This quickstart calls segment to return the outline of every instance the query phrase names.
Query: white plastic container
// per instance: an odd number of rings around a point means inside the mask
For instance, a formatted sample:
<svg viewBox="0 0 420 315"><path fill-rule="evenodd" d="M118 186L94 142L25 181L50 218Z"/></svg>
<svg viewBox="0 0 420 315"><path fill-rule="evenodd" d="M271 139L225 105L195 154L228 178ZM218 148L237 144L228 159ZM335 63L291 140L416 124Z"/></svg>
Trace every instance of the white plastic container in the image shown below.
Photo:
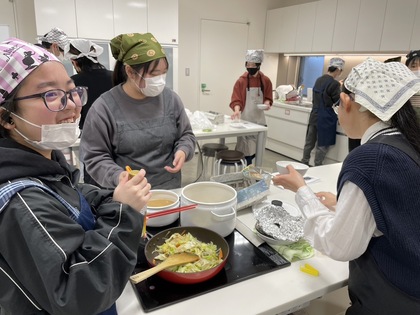
<svg viewBox="0 0 420 315"><path fill-rule="evenodd" d="M181 206L193 204L197 204L197 208L191 210L180 212L180 226L197 226L209 229L225 237L233 232L236 225L236 216L237 194L236 190L224 183L209 182L199 182L190 184L183 188L181 195Z"/></svg>

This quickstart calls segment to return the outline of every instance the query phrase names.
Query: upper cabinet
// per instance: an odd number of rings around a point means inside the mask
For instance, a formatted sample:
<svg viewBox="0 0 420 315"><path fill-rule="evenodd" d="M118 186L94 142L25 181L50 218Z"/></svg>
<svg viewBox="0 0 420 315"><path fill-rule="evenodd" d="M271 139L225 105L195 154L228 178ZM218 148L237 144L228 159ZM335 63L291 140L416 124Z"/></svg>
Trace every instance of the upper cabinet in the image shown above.
<svg viewBox="0 0 420 315"><path fill-rule="evenodd" d="M318 1L313 39L312 46L312 52L331 52L335 21L337 2L337 0L322 0Z"/></svg>
<svg viewBox="0 0 420 315"><path fill-rule="evenodd" d="M75 0L76 8L76 13L77 37L92 39L110 39L114 37L114 22L112 0L91 0L87 1L83 0ZM63 28L64 32L67 30Z"/></svg>
<svg viewBox="0 0 420 315"><path fill-rule="evenodd" d="M390 53L404 53L412 49L420 49L420 37L418 33L420 26L420 0L322 0L267 11L265 47L269 48L267 52L290 53ZM284 26L278 19L286 20L289 27L296 27L296 33L283 31ZM293 51L290 51L290 44L293 40L295 44ZM292 22L297 10L297 24ZM293 39L291 34L297 34Z"/></svg>
<svg viewBox="0 0 420 315"><path fill-rule="evenodd" d="M289 6L291 7L282 8L268 11L267 16L267 24L271 27L266 27L265 48L264 46L266 52L276 52L280 51L285 52L292 52L295 50L296 34L297 27L298 23L298 6Z"/></svg>
<svg viewBox="0 0 420 315"><path fill-rule="evenodd" d="M76 19L75 0L34 0L35 7L35 11L37 34L41 36L45 34L50 31L54 27L58 27L62 29L69 37L77 37L77 28Z"/></svg>
<svg viewBox="0 0 420 315"><path fill-rule="evenodd" d="M171 44L178 44L178 0L148 0L148 31L152 33L160 43Z"/></svg>
<svg viewBox="0 0 420 315"><path fill-rule="evenodd" d="M144 33L148 31L147 1L147 0L119 0L118 2L113 0L114 32L116 36L120 34L133 33Z"/></svg>
<svg viewBox="0 0 420 315"><path fill-rule="evenodd" d="M296 34L298 19L298 6L291 6L289 7L283 8L283 16L280 22L280 36L279 45L281 50L287 52L293 52L295 48L295 43L297 39Z"/></svg>
<svg viewBox="0 0 420 315"><path fill-rule="evenodd" d="M295 52L307 52L312 50L312 44L315 25L315 18L316 18L315 14L317 7L318 2L312 2L297 6L298 8L298 14L296 35L295 46Z"/></svg>
<svg viewBox="0 0 420 315"><path fill-rule="evenodd" d="M383 28L380 50L385 52L390 51L390 52L397 51L408 51L410 47L410 43L412 34L411 30L413 29L417 6L417 0L388 0Z"/></svg>
<svg viewBox="0 0 420 315"><path fill-rule="evenodd" d="M108 40L120 34L137 32L140 33L151 32L161 44L178 44L178 0L91 0L87 1L83 0L34 0L36 20L37 34L42 35L46 33L54 27L60 27L70 38L85 38L103 40Z"/></svg>
<svg viewBox="0 0 420 315"><path fill-rule="evenodd" d="M280 21L282 17L282 9L267 10L266 22L266 26L265 41L264 48L265 52L281 52L279 44L280 40Z"/></svg>
<svg viewBox="0 0 420 315"><path fill-rule="evenodd" d="M410 46L410 50L419 50L420 48L420 37L418 33L419 33L420 27L420 0L418 0L416 11L415 20L411 36Z"/></svg>
<svg viewBox="0 0 420 315"><path fill-rule="evenodd" d="M336 14L334 31L332 45L332 52L345 52L353 50L355 41L358 18L360 6L360 0L354 0L350 1L346 0L338 0L337 5L337 9Z"/></svg>
<svg viewBox="0 0 420 315"><path fill-rule="evenodd" d="M354 51L362 52L366 52L373 51L371 52L379 51L380 47L381 37L383 26L387 1L381 0L362 0L360 4L360 8L358 17L358 21L356 33L356 38L354 46Z"/></svg>

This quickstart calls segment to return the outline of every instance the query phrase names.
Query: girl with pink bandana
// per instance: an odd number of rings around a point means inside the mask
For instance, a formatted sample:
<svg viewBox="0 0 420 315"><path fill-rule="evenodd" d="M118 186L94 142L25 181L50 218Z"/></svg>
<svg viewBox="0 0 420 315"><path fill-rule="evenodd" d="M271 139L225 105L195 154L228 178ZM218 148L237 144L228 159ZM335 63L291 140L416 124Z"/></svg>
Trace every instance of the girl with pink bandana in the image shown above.
<svg viewBox="0 0 420 315"><path fill-rule="evenodd" d="M29 314L116 314L115 301L121 294L137 262L137 254L143 218L140 212L150 197L150 186L147 182L144 170L130 180L127 172L122 173L115 191L101 190L94 186L79 183L79 171L68 165L60 150L74 143L79 135L78 122L82 106L86 103L87 91L86 87L76 87L63 66L54 55L37 46L13 38L0 43L0 279L0 314Z"/></svg>

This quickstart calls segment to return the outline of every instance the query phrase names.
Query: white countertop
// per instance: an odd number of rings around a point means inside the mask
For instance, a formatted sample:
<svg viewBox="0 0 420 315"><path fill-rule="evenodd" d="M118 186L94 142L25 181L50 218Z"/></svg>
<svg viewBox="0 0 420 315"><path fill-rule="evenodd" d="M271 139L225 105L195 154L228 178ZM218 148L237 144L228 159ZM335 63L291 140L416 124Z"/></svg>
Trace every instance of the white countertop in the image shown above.
<svg viewBox="0 0 420 315"><path fill-rule="evenodd" d="M192 131L198 140L215 138L219 138L235 136L241 136L259 133L260 132L267 132L267 127L247 121L241 120L237 121L233 121L230 117L226 115L225 120L223 124L215 125L213 129L210 131L197 130L195 129Z"/></svg>
<svg viewBox="0 0 420 315"><path fill-rule="evenodd" d="M335 261L316 251L315 256L307 260L294 262L288 267L278 270L222 288L176 304L156 310L147 314L159 315L168 314L175 315L179 314L222 315L239 314L243 315L268 314L277 314L320 297L330 292L347 285L348 271L348 263ZM307 174L321 179L309 186L315 191L323 190L335 192L337 178L341 167L341 163L310 168ZM122 295L117 302L118 311L120 315L132 315L145 314L130 283L128 283ZM272 186L270 190L270 197L294 204L294 193ZM238 211L238 220L244 223L251 228L254 221L250 208ZM320 274L317 278L299 271L299 266L304 263L308 263L318 269Z"/></svg>
<svg viewBox="0 0 420 315"><path fill-rule="evenodd" d="M275 107L286 108L300 111L310 113L312 109L312 103L305 101L304 100L304 105L290 104L278 100L274 100L273 102L273 106Z"/></svg>

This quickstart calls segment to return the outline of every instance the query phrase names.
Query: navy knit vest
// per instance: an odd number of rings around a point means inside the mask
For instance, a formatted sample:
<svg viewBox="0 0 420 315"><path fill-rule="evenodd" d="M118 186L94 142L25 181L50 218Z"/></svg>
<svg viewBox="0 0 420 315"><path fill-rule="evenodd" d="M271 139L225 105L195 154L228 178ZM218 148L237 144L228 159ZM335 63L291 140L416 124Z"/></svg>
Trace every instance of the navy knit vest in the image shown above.
<svg viewBox="0 0 420 315"><path fill-rule="evenodd" d="M367 249L372 255L381 273L395 286L410 296L420 298L420 168L410 156L395 147L381 143L372 143L368 142L352 151L345 160L338 181L338 194L341 190L343 185L347 181L353 182L362 190L371 208L378 229L382 232L383 236L372 238ZM400 135L400 141L407 141Z"/></svg>

